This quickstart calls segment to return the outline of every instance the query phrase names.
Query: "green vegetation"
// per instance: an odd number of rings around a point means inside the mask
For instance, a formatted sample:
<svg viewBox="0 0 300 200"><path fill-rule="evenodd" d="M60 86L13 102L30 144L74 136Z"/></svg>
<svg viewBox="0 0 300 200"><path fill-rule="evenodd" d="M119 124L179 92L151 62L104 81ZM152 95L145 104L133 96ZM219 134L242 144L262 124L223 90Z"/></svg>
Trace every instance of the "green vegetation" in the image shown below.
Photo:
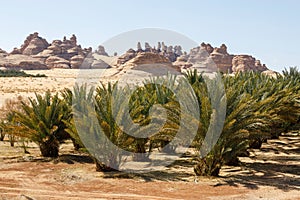
<svg viewBox="0 0 300 200"><path fill-rule="evenodd" d="M21 100L18 108L10 108L5 119L6 123L1 124L2 135L6 133L20 137L27 138L37 143L43 156L58 157L59 143L66 134L72 137L75 149L84 149L86 144L88 152L95 161L97 171L110 171L118 168L121 159L121 152L112 150L109 146L110 141L124 150L136 153L149 153L158 149L163 148L173 140L179 129L185 130L187 138L190 133L189 128L180 123L181 119L187 118L198 126L197 133L191 145L199 154L193 158L196 162L194 169L196 175L205 176L218 176L220 170L223 165L239 165L238 157L242 155L247 156L249 148L260 148L262 143L272 138L278 138L282 133L294 130L299 130L300 120L300 73L297 68L291 68L283 71L283 75L278 75L274 77L254 72L237 73L233 76L218 74L215 79L209 79L195 71L190 71L186 74L185 78L192 87L199 105L200 119L183 113L178 98L173 91L177 91L182 81L175 81L175 77L170 76L164 79L160 78L153 78L133 90L128 86L120 87L117 83L104 85L88 89L86 85L80 86L76 85L73 90L65 89L61 94L61 99L58 94L52 95L48 92L43 96L37 94L35 99L29 98L29 102ZM213 138L219 132L221 133L211 150L205 136ZM109 152L109 155L104 154L98 155L93 152ZM147 159L147 157L136 156L136 160ZM141 126L132 126L133 122ZM101 146L94 141L101 141ZM190 101L188 97L182 101ZM147 133L152 133L142 138Z"/></svg>
<svg viewBox="0 0 300 200"><path fill-rule="evenodd" d="M45 77L47 76L43 74L31 75L33 74L28 74L23 71L17 70L0 70L0 77Z"/></svg>
<svg viewBox="0 0 300 200"><path fill-rule="evenodd" d="M50 91L47 91L44 96L37 94L35 99L29 97L29 103L21 100L21 107L20 111L13 111L9 113L7 121L6 128L9 134L24 138L27 138L39 145L42 156L47 157L58 157L59 147L59 141L64 138L65 132L65 125L62 120L67 120L70 118L70 114L66 105L63 100L59 99L58 94L51 95Z"/></svg>

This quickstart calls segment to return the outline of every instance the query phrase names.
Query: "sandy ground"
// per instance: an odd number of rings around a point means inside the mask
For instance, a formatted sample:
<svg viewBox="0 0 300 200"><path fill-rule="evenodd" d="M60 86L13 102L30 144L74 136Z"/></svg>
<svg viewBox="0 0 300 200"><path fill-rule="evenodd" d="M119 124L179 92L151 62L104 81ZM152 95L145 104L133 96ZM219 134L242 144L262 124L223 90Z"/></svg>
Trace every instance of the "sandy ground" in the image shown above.
<svg viewBox="0 0 300 200"><path fill-rule="evenodd" d="M8 141L0 142L0 199L235 199L271 199L300 199L300 135L282 136L279 140L271 140L259 150L252 150L250 158L241 158L242 166L236 167L224 166L221 171L220 178L209 178L195 177L192 168L193 164L189 162L189 157L182 158L165 170L143 174L128 174L119 172L107 173L95 172L95 167L92 160L86 155L82 153L74 152L70 141L62 145L59 159L44 159L39 156L39 151L36 145L30 143L28 150L31 154L24 154L20 144L11 148Z"/></svg>
<svg viewBox="0 0 300 200"><path fill-rule="evenodd" d="M44 78L21 77L13 78L12 77L6 78L0 77L0 106L4 104L6 99L15 98L19 96L28 97L34 97L34 92L40 93L44 93L47 89L54 93L63 90L64 88L68 88L72 89L75 84L81 85L86 82L90 86L97 86L101 82L105 83L118 81L120 85L132 84L134 83L141 82L151 77L156 76L168 73L164 70L164 65L154 69L148 66L148 71L135 70L125 71L121 71L117 68L101 69L86 70L78 69L63 69L41 70L25 70L26 73L31 74L44 74L48 77ZM210 73L206 75L211 76Z"/></svg>
<svg viewBox="0 0 300 200"><path fill-rule="evenodd" d="M4 105L5 99L14 98L20 95L26 97L33 97L35 92L40 93L44 93L47 89L54 93L62 90L65 88L72 88L76 83L80 83L80 77L85 76L90 77L86 80L89 82L95 84L99 83L100 79L99 77L103 77L105 70L82 70L74 69L70 70L62 69L54 69L52 70L35 70L25 71L26 73L33 74L44 74L48 77L44 78L33 78L29 77L23 78L24 77L10 78L12 77L6 78L0 78L0 105Z"/></svg>
<svg viewBox="0 0 300 200"><path fill-rule="evenodd" d="M42 159L39 155L39 151L36 145L30 143L29 154L24 154L20 144L16 144L16 148L10 146L8 141L0 142L0 199L250 199L300 199L300 138L299 134L284 136L277 140L271 140L260 150L252 150L250 158L241 158L243 165L238 167L225 166L221 171L220 177L211 179L207 178L195 177L192 164L187 162L188 158L183 158L167 168L166 170L139 175L120 173L103 173L95 172L95 167L91 160L84 154L74 152L70 143L62 144L61 149L61 155L59 159L53 160ZM103 70L72 70L54 69L56 70L28 71L26 73L39 74L46 74L48 78L0 78L0 106L4 103L5 99L15 97L19 95L25 96L34 96L34 92L42 93L46 90L56 92L66 88L72 88L76 82L81 83L81 77L91 85L97 84L100 80L104 82L112 81L123 76L117 69ZM139 74L146 77L146 74Z"/></svg>

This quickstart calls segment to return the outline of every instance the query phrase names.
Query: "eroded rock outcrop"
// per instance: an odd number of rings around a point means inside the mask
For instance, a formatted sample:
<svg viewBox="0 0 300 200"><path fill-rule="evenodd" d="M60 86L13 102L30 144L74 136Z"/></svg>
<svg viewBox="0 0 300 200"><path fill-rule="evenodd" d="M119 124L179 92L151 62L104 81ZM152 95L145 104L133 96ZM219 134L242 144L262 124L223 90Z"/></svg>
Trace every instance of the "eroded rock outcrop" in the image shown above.
<svg viewBox="0 0 300 200"><path fill-rule="evenodd" d="M42 58L45 59L45 63L51 68L72 68L72 66L71 62L73 61L73 66L75 66L74 61L75 59L77 62L76 66L82 64L78 62L82 60L78 59L78 56L84 57L88 55L92 50L91 48L86 49L82 49L80 45L77 45L77 39L75 35L72 35L70 39L67 39L65 36L62 41L60 40L54 40L49 47L34 57ZM76 57L73 59L71 58Z"/></svg>
<svg viewBox="0 0 300 200"><path fill-rule="evenodd" d="M179 68L182 69L187 69L193 66L193 64L189 62L188 63L188 58L189 58L187 54L184 54L178 57L177 58L175 62L173 62L173 64L174 66Z"/></svg>
<svg viewBox="0 0 300 200"><path fill-rule="evenodd" d="M38 36L38 33L33 33L35 34L30 34L26 39L20 49L16 48L10 54L5 51L1 49L0 52L0 68L15 69L33 70L44 69L49 69L42 59L32 57L32 55L34 55L38 53L44 49L47 48L48 44L46 40Z"/></svg>
<svg viewBox="0 0 300 200"><path fill-rule="evenodd" d="M145 48L143 49L139 41L137 45L137 50L130 49L124 54L118 58L117 65L120 66L125 64L135 58L141 53L150 53L157 54L168 59L174 66L184 70L184 69L195 68L200 71L211 72L220 71L226 73L230 73L240 71L245 71L249 70L258 71L264 71L269 69L258 60L250 56L244 55L235 55L229 54L227 50L227 46L223 44L219 47L213 47L209 44L203 43L199 46L191 49L189 54L183 53L181 46L167 46L164 42L158 43L157 48L152 48L149 43L145 42ZM149 64L153 61L149 60Z"/></svg>
<svg viewBox="0 0 300 200"><path fill-rule="evenodd" d="M104 46L100 45L99 45L97 50L94 52L100 55L107 56L108 56L108 54L105 50Z"/></svg>
<svg viewBox="0 0 300 200"><path fill-rule="evenodd" d="M6 54L7 56L8 53L0 48L0 54Z"/></svg>
<svg viewBox="0 0 300 200"><path fill-rule="evenodd" d="M210 55L211 59L213 60L217 67L221 72L227 73L231 73L232 71L232 60L234 56L233 55L229 55L227 51L227 48L225 44L223 44L219 47L221 48L214 48L213 52Z"/></svg>
<svg viewBox="0 0 300 200"><path fill-rule="evenodd" d="M58 68L67 69L71 68L70 65L70 61L66 60L66 59L56 56L51 56L47 58L45 62L46 65L51 68Z"/></svg>
<svg viewBox="0 0 300 200"><path fill-rule="evenodd" d="M136 57L133 58L133 59L126 63L126 64L130 65L134 65L151 64L163 64L170 65L171 67L172 63L167 58L159 54L151 52L141 52L143 53L138 53Z"/></svg>
<svg viewBox="0 0 300 200"><path fill-rule="evenodd" d="M188 56L187 63L192 64L191 68L196 68L200 70L207 71L216 71L218 70L225 73L229 73L241 71L249 71L249 70L262 72L268 69L265 64L261 64L261 62L253 57L248 55L233 55L228 53L226 45L224 44L217 48L217 47L213 48L210 44L202 43L201 45L195 48L191 49L190 53Z"/></svg>
<svg viewBox="0 0 300 200"><path fill-rule="evenodd" d="M133 49L129 49L127 52L118 58L117 64L120 65L124 64L135 57L137 54L137 52Z"/></svg>
<svg viewBox="0 0 300 200"><path fill-rule="evenodd" d="M20 49L16 48L10 53L12 54L16 54L31 55L35 55L39 53L45 49L49 46L48 42L44 38L40 37L38 33L36 32L34 33L29 35L26 39L22 45Z"/></svg>
<svg viewBox="0 0 300 200"><path fill-rule="evenodd" d="M15 48L9 55L5 52L0 52L0 67L6 67L26 69L40 69L63 68L68 69L73 67L75 68L79 68L85 60L86 56L92 52L92 48L83 48L77 44L77 39L75 35L71 35L70 40L63 36L63 40L55 40L50 44L36 32L29 35L24 42L20 48ZM84 63L90 63L90 66L84 66L90 68L94 66L99 67L99 63L95 62L96 60L94 59ZM103 47L99 47L97 52L102 55L107 55ZM18 55L20 56L13 56Z"/></svg>
<svg viewBox="0 0 300 200"><path fill-rule="evenodd" d="M268 69L264 64L262 65L259 60L257 60L253 57L249 55L237 55L236 57L235 55L232 61L232 71L235 72L242 72L251 70L254 71L258 71L262 72L268 70Z"/></svg>
<svg viewBox="0 0 300 200"><path fill-rule="evenodd" d="M79 69L77 68L91 69L108 68L114 65L118 70L128 66L149 65L159 63L177 69L185 70L191 68L195 68L200 71L213 72L218 70L225 73L232 73L251 70L263 72L269 69L258 60L249 55L234 55L229 53L225 44L215 48L210 44L202 43L197 47L191 49L189 53L184 52L181 46L177 45L173 46L168 46L163 42L158 42L156 46L150 44L146 42L143 45L138 41L136 50L130 49L118 58L116 52L114 57L110 57L101 44L93 53L92 48L82 48L77 41L77 37L73 34L68 40L66 36L61 40L55 40L49 43L36 32L27 37L20 48L16 48L9 54L0 48L0 67L24 69L42 69L63 68L67 69L72 68ZM109 65L106 60L113 60L109 62Z"/></svg>
<svg viewBox="0 0 300 200"><path fill-rule="evenodd" d="M146 78L150 76L159 76L169 74L175 74L177 75L181 73L181 71L179 67L175 67L169 59L158 53L150 52L140 52L133 58L124 64L119 67L120 71L118 75L122 75L126 82L130 82L132 81L137 82L140 80L144 80L144 78Z"/></svg>
<svg viewBox="0 0 300 200"><path fill-rule="evenodd" d="M14 55L9 55L0 59L0 67L3 67L9 69L15 69L19 70L20 69L29 70L48 69L49 69L47 65L41 60L37 58L33 58L29 56L25 55L18 54Z"/></svg>
<svg viewBox="0 0 300 200"><path fill-rule="evenodd" d="M176 47L170 46L166 46L163 41L162 43L158 42L157 48L155 47L151 47L151 45L150 44L146 42L143 50L141 43L139 41L137 44L137 50L132 49L132 48L127 51L126 53L119 57L117 63L118 65L122 65L139 55L139 53L150 53L157 54L168 59L169 62L175 62L179 56L183 55L181 46L174 46Z"/></svg>

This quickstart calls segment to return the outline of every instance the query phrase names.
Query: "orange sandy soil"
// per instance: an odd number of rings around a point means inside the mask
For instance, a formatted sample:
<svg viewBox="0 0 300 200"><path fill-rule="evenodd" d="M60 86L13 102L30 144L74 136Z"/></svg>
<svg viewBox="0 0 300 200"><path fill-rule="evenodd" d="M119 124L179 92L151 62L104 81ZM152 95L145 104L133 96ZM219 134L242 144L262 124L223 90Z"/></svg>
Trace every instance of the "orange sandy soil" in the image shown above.
<svg viewBox="0 0 300 200"><path fill-rule="evenodd" d="M237 167L223 166L219 178L209 178L195 177L193 170L193 163L188 162L189 158L182 158L164 171L144 174L128 174L120 172L108 173L95 172L95 166L90 158L84 154L73 151L71 143L67 142L61 146L59 159L47 159L39 157L39 151L35 144L30 143L28 150L31 154L24 154L20 144L16 143L15 147L10 147L8 140L0 143L0 199L250 199L300 199L300 138L299 133L282 137L278 140L269 140L261 150L252 150L250 158L241 158L242 166Z"/></svg>

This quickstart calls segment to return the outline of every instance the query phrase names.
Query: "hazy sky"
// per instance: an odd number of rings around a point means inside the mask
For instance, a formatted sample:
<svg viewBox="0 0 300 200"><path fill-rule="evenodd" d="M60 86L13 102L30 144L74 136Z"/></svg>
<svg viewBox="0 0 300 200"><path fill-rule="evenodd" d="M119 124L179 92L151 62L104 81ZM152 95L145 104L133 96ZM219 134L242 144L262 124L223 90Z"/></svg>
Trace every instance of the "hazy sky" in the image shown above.
<svg viewBox="0 0 300 200"><path fill-rule="evenodd" d="M27 35L36 31L50 42L54 39L62 39L64 35L69 36L74 33L77 35L78 41L84 47L90 46L94 47L123 32L144 28L158 28L172 30L187 36L199 44L204 41L210 43L214 46L219 46L224 42L228 47L229 53L250 54L259 59L270 68L280 72L284 67L295 66L300 66L300 57L299 53L300 45L300 1L284 0L261 0L211 1L189 0L183 1L171 0L150 0L146 1L140 0L113 0L109 1L95 0L43 0L10 0L1 2L0 13L1 24L0 39L0 48L9 51L21 45Z"/></svg>

